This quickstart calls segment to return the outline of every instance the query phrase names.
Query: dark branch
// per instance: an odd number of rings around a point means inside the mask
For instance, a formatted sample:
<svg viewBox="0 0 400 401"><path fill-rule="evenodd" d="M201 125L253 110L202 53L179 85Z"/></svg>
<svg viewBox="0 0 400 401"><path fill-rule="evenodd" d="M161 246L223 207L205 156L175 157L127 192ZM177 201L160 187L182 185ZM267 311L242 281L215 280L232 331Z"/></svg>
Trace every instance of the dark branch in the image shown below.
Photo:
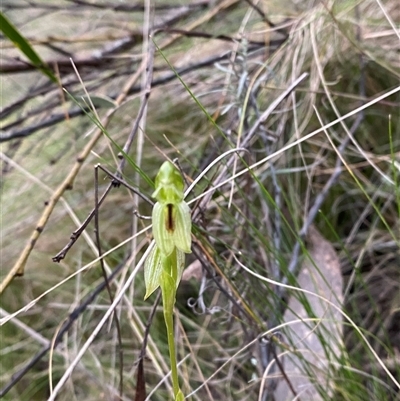
<svg viewBox="0 0 400 401"><path fill-rule="evenodd" d="M84 110L74 108L66 113L57 113L48 119L34 125L22 129L9 132L4 132L0 134L0 143L14 139L29 136L41 129L55 125L65 120L67 114L70 119L84 114ZM182 76L196 70L212 66L215 63L230 59L231 52L227 52L225 55L213 56L198 63L190 65L177 69L177 73ZM167 74L163 77L158 78L153 80L151 86L154 87L160 86L177 79L177 75L173 72ZM129 95L141 92L141 85L133 86L129 93ZM282 40L270 42L272 49L275 49L284 42ZM249 48L250 52L256 51L262 49L264 46L254 45ZM117 96L114 94L109 97L113 99Z"/></svg>

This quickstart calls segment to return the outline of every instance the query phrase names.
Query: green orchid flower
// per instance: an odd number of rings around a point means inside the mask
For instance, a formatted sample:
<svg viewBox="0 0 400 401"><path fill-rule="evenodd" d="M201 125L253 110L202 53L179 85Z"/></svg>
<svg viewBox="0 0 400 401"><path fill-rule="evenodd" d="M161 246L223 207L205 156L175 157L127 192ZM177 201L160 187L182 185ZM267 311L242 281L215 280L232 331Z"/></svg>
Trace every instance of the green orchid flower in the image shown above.
<svg viewBox="0 0 400 401"><path fill-rule="evenodd" d="M184 396L179 386L178 372L174 340L173 311L176 298L176 292L180 282L184 267L185 253L191 253L191 217L189 207L184 200L184 182L180 173L172 163L165 161L161 167L156 177L155 184L155 190L152 195L157 201L153 208L152 216L153 232L155 244L145 262L144 271L146 290L145 299L151 295L157 288L161 287L163 302L164 317L167 330L171 367L171 372L175 401L183 401Z"/></svg>
<svg viewBox="0 0 400 401"><path fill-rule="evenodd" d="M155 183L156 189L152 195L158 202L154 205L152 214L153 230L153 235L156 243L162 254L166 256L170 255L175 247L186 253L191 253L191 223L190 208L184 200L184 182L180 173L172 163L166 160L161 167L156 177Z"/></svg>
<svg viewBox="0 0 400 401"><path fill-rule="evenodd" d="M157 201L153 208L152 216L153 230L153 235L156 243L145 263L145 276L146 292L145 299L153 293L160 285L160 281L161 273L164 271L172 277L175 283L176 290L181 278L184 266L185 253L191 253L191 223L190 208L184 200L184 182L180 173L172 163L166 160L161 167L156 177L155 183L156 189L152 195Z"/></svg>

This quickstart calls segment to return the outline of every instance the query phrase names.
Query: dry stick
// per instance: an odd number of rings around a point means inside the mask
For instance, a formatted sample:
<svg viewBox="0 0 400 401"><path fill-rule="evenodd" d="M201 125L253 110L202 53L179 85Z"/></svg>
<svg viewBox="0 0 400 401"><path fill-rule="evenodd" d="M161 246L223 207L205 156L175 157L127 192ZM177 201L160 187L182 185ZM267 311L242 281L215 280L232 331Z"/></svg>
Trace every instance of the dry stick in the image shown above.
<svg viewBox="0 0 400 401"><path fill-rule="evenodd" d="M149 198L136 189L126 182L116 174L114 174L102 165L99 164L95 167L97 167L107 174L111 179L112 177L114 181L115 179L115 184L122 185L124 186L131 191L136 194L140 197L145 201L151 205L154 205L154 202Z"/></svg>
<svg viewBox="0 0 400 401"><path fill-rule="evenodd" d="M282 375L293 395L295 400L301 401L301 399L298 395L291 381L285 371L284 365L278 356L275 348L275 344L271 344L273 342L277 342L277 338L276 335L270 337L270 340L268 340L269 344L269 349L273 355L273 359L274 359ZM265 392L264 393L263 400L266 400L269 394L269 390L264 388ZM262 339L264 337L261 337L261 341Z"/></svg>
<svg viewBox="0 0 400 401"><path fill-rule="evenodd" d="M188 31L183 29L173 28L161 28L156 31L158 32L162 32L174 34L175 33L180 34L187 37L206 38L208 39L225 41L235 43L239 42L243 39L240 38L217 34L211 34L206 32L196 31ZM266 41L260 41L248 40L248 45L253 45L264 46Z"/></svg>
<svg viewBox="0 0 400 401"><path fill-rule="evenodd" d="M139 359L143 359L145 356L147 345L149 335L152 322L153 319L158 306L161 299L161 291L159 291L155 300L151 311L148 319L145 326L145 330L143 335L143 339L141 351L139 357Z"/></svg>
<svg viewBox="0 0 400 401"><path fill-rule="evenodd" d="M106 2L98 3L81 0L72 0L75 4L87 6L88 7L104 9L115 11L132 13L130 12L139 12L144 11L145 6L142 4L132 3L134 4L125 3L127 4L122 3L120 4L113 2ZM204 0L200 1L196 1L191 4L183 6L172 4L165 4L153 5L156 11L162 11L173 10L177 8L186 7L190 9L202 8L209 6L211 0Z"/></svg>
<svg viewBox="0 0 400 401"><path fill-rule="evenodd" d="M72 188L73 183L83 164L93 148L102 135L102 129L97 129L93 134L91 139L77 158L75 163L70 172L51 197L30 238L17 261L4 279L0 285L0 294L2 294L5 289L11 282L15 276L23 275L26 262L35 244L44 228L58 201L65 191ZM116 100L117 107L126 99L130 89L138 79L144 66L141 66L138 70L131 78L123 88L121 93ZM102 124L103 128L107 126L116 109L112 109L106 116Z"/></svg>
<svg viewBox="0 0 400 401"><path fill-rule="evenodd" d="M104 167L99 164L96 167L100 169L106 173L113 180L108 186L99 201L98 206L100 207L110 190L114 187L121 185L125 186L128 189L139 196L144 200L151 205L155 204L152 200L133 187L115 174L114 174ZM94 216L95 212L95 209L92 210L78 229L73 232L70 237L70 241L51 259L57 263L64 259L69 250L74 244L86 228Z"/></svg>
<svg viewBox="0 0 400 401"><path fill-rule="evenodd" d="M69 250L77 240L86 228L90 222L94 215L96 209L93 209L86 218L79 228L72 233L70 237L70 241L66 244L58 254L52 258L53 262L60 262L65 256ZM99 201L98 205L100 206L115 183L113 181L106 189Z"/></svg>
<svg viewBox="0 0 400 401"><path fill-rule="evenodd" d="M152 77L154 60L154 48L150 50L147 69L148 73L146 87L143 100L140 106L135 122L126 142L123 149L125 154L128 152L139 127L139 122L143 114L150 95ZM153 204L152 201L124 181L119 177L124 167L126 159L123 157L117 169L119 174L115 175L99 165L97 166L113 178L113 181L108 186L99 204L101 204L103 197L105 197L114 185L115 186L121 184L130 189L135 193L151 204ZM80 227L71 235L69 243L56 255L52 258L54 262L59 262L64 259L67 253L79 237L91 220L95 213L95 209L93 209ZM138 71L142 71L142 67Z"/></svg>
<svg viewBox="0 0 400 401"><path fill-rule="evenodd" d="M157 310L157 308L161 299L161 293L159 290L158 293L147 321L145 325L145 332L144 330L142 345L138 361L138 367L136 387L136 392L135 401L141 397L141 392L145 394L145 380L144 375L143 360L145 356L148 340L153 319Z"/></svg>
<svg viewBox="0 0 400 401"><path fill-rule="evenodd" d="M98 256L100 259L100 264L105 284L112 305L114 299L109 282L104 264L104 260L102 256L101 244L99 226L99 218L98 214L99 208L98 180L98 169L99 168L95 167L95 213L94 217L95 225L95 234L98 251ZM113 315L113 319L116 326L118 340L119 360L119 372L120 376L119 391L120 398L122 399L123 395L123 358L122 337L120 324L117 312L118 311L114 310Z"/></svg>
<svg viewBox="0 0 400 401"><path fill-rule="evenodd" d="M56 113L47 119L44 119L35 124L32 124L26 127L20 129L12 130L8 132L2 132L0 135L0 143L12 140L18 138L22 138L27 137L42 129L53 126L57 124L66 120L66 112ZM71 108L67 113L69 119L80 116L84 114L83 110L87 111L87 109L75 108Z"/></svg>

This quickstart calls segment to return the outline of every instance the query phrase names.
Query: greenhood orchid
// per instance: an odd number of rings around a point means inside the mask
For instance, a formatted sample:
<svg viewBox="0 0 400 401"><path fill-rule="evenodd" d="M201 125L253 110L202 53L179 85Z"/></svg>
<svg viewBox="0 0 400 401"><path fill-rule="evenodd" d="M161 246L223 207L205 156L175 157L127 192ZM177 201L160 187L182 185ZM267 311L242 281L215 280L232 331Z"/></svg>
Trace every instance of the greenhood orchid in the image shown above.
<svg viewBox="0 0 400 401"><path fill-rule="evenodd" d="M153 232L155 245L146 260L144 270L146 290L145 299L151 295L157 288L161 287L163 302L164 317L167 330L171 367L171 372L175 401L182 401L184 397L179 384L174 338L173 313L176 297L176 292L179 285L184 267L185 253L191 253L191 217L189 207L184 200L184 181L178 169L167 160L161 167L155 179L155 190L152 195L157 201L153 208L152 216Z"/></svg>
<svg viewBox="0 0 400 401"><path fill-rule="evenodd" d="M154 205L152 214L153 230L154 239L161 252L166 256L170 255L175 247L186 253L191 253L191 226L190 209L183 199L184 195L184 184L182 176L176 168L170 162L166 161L161 167L158 173L155 181L156 189L152 195L158 202Z"/></svg>
<svg viewBox="0 0 400 401"><path fill-rule="evenodd" d="M145 263L145 274L146 292L145 299L149 296L157 289L160 284L161 271L165 270L174 280L176 288L178 287L184 266L185 253L191 253L191 219L189 206L184 200L184 184L183 179L180 173L174 165L167 160L161 167L155 179L155 190L152 195L157 201L153 208L152 216L153 230L155 245Z"/></svg>

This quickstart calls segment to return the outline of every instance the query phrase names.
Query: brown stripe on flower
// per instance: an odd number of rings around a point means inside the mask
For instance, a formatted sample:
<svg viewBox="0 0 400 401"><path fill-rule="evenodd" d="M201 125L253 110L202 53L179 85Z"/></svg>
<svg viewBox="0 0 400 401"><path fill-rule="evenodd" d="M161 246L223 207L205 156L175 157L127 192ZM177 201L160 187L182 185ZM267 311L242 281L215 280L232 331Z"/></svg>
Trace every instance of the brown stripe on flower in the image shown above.
<svg viewBox="0 0 400 401"><path fill-rule="evenodd" d="M167 212L166 227L167 231L174 231L174 227L173 210L173 204L167 204Z"/></svg>

